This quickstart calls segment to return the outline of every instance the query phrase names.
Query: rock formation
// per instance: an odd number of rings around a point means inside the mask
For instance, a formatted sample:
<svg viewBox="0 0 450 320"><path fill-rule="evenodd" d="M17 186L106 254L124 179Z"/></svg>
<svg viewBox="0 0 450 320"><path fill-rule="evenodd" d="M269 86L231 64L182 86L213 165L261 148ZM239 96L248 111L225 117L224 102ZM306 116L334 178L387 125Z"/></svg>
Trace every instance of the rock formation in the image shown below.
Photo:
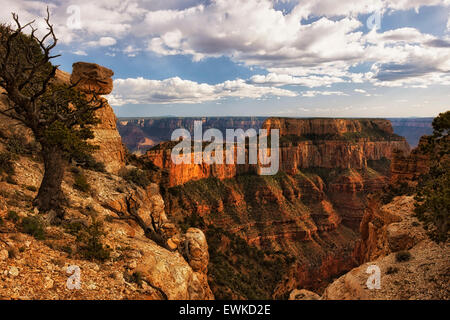
<svg viewBox="0 0 450 320"><path fill-rule="evenodd" d="M368 205L367 194L381 190L388 183L389 160L397 148L407 153L410 148L404 139L394 134L389 122L384 120L324 119L293 119L269 118L261 127L280 130L280 172L275 176L257 176L257 165L201 164L187 164L175 165L170 158L174 142L164 143L146 152L145 158L165 172L166 176L162 183L166 191L164 197L168 214L179 222L193 216L201 217L204 231L212 226L239 236L249 245L265 251L270 250L281 252L297 260L283 267L283 276L272 290L272 298L285 297L287 292L298 287L321 291L334 276L354 267L357 262L353 252L358 236L359 226ZM228 236L223 236L221 243L215 245L212 251L230 252L227 246ZM217 270L213 262L212 273Z"/></svg>
<svg viewBox="0 0 450 320"><path fill-rule="evenodd" d="M322 298L335 300L348 299L375 299L392 300L441 299L448 300L450 296L450 288L448 278L448 267L450 263L450 247L448 243L437 244L428 238L424 229L413 215L414 201L412 197L403 196L395 198L393 202L378 210L374 208L368 211L361 225L362 233L362 239L355 252L360 261L361 265L342 276L326 288ZM371 289L366 285L370 274L368 270L368 266L377 266L380 271L380 289Z"/></svg>
<svg viewBox="0 0 450 320"><path fill-rule="evenodd" d="M186 128L193 136L194 130L194 121L198 120L202 121L203 131L213 128L220 130L225 138L226 129L242 129L245 131L250 128L258 130L266 119L262 117L213 117L191 118L168 117L166 118L123 118L118 120L118 129L122 137L123 141L131 152L143 153L151 147L165 141L170 141L172 132L176 129L181 128Z"/></svg>
<svg viewBox="0 0 450 320"><path fill-rule="evenodd" d="M415 181L419 176L427 173L429 169L429 161L428 156L421 153L419 148L424 146L425 140L421 139L419 143L419 147L415 149L410 153L406 153L401 150L396 150L393 155L391 165L391 183L394 184L400 183L415 184Z"/></svg>
<svg viewBox="0 0 450 320"><path fill-rule="evenodd" d="M113 173L118 173L120 169L124 167L125 163L125 153L119 133L116 126L117 119L110 105L106 102L103 108L96 111L96 116L100 119L100 123L95 127L94 132L95 137L92 142L94 145L98 145L101 148L94 153L94 157L99 161L104 163L107 171ZM98 95L105 95L111 93L113 88L112 76L114 74L112 70L93 63L78 62L73 64L73 70L70 79L71 83L76 85L77 88L88 95L94 93Z"/></svg>
<svg viewBox="0 0 450 320"><path fill-rule="evenodd" d="M16 154L13 158L14 173L6 177L0 176L0 280L3 284L0 289L0 299L198 299L205 300L214 298L207 280L208 246L202 232L194 228L189 229L187 234L182 234L166 216L164 201L156 184L151 184L145 189L126 181L115 173L124 166L124 152L116 126L116 119L110 106L106 105L97 114L101 122L95 129L95 137L91 143L100 145L100 150L94 155L99 161L104 162L109 173L104 173L76 168L66 171L62 185L66 200L64 218L60 225L48 225L51 212L47 216L33 211L32 201L36 194L42 179L43 167L35 153ZM72 76L59 70L55 80L68 84L70 78L84 93L109 94L112 89L112 70L93 64L75 63ZM80 245L79 233L81 229L89 236L98 231L89 231L99 221L104 229L96 234L103 247L96 245L92 250L109 252L103 260L87 261L95 258L83 256L84 247ZM26 134L26 129L7 119L0 118L0 155L8 153L7 145L12 136L19 133ZM42 229L44 240L25 233L20 226L21 219L37 219ZM80 290L67 290L68 266L80 267L82 281ZM74 187L74 172L83 175L89 188L82 192ZM157 229L161 244L149 239L148 231ZM7 101L0 95L0 108L6 108Z"/></svg>

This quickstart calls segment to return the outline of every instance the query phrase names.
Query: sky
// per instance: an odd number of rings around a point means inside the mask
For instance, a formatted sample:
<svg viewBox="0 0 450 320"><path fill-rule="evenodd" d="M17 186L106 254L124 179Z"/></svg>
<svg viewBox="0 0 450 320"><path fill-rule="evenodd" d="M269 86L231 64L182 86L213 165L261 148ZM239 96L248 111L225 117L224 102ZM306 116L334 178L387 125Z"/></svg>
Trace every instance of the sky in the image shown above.
<svg viewBox="0 0 450 320"><path fill-rule="evenodd" d="M11 12L18 13L22 23L36 19L35 25L44 33L45 27L43 19L48 6L59 42L54 52L62 55L52 61L65 71L71 72L73 62L79 61L94 62L114 70L114 90L107 97L118 117L180 116L275 116L298 117L433 117L450 108L450 0L181 0L51 0L45 1L1 0L0 22L12 23Z"/></svg>

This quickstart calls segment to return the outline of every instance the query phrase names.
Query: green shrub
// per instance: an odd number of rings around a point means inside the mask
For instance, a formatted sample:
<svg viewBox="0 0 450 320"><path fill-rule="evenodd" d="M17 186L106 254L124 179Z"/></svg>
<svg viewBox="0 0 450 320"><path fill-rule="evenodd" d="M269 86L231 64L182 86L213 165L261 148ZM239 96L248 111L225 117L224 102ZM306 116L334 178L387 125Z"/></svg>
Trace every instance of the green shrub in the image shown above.
<svg viewBox="0 0 450 320"><path fill-rule="evenodd" d="M416 202L415 212L417 217L423 224L431 238L437 242L446 242L450 234L450 138L448 134L450 130L450 111L446 111L433 120L433 135L422 137L422 142L419 146L420 152L429 156L429 173L419 177L417 194L415 198Z"/></svg>
<svg viewBox="0 0 450 320"><path fill-rule="evenodd" d="M42 221L39 217L35 216L29 216L31 217L27 217L23 218L20 226L21 226L22 233L23 232L33 236L34 237L39 240L43 240L46 238L46 234L43 222Z"/></svg>
<svg viewBox="0 0 450 320"><path fill-rule="evenodd" d="M411 253L408 251L400 251L398 252L397 252L395 257L397 262L405 262L410 260L411 258Z"/></svg>
<svg viewBox="0 0 450 320"><path fill-rule="evenodd" d="M386 272L386 274L394 274L398 272L400 270L396 267L389 266Z"/></svg>
<svg viewBox="0 0 450 320"><path fill-rule="evenodd" d="M9 152L16 154L21 155L25 154L29 152L28 147L26 140L26 139L23 135L19 134L20 135L15 135L9 138L6 147Z"/></svg>
<svg viewBox="0 0 450 320"><path fill-rule="evenodd" d="M151 182L146 172L142 170L136 168L132 168L134 169L126 170L122 172L122 176L126 181L131 182L143 188L146 188Z"/></svg>
<svg viewBox="0 0 450 320"><path fill-rule="evenodd" d="M17 223L20 219L19 215L18 214L16 211L10 210L7 215L7 219L15 223Z"/></svg>
<svg viewBox="0 0 450 320"><path fill-rule="evenodd" d="M82 173L77 173L79 174L74 174L74 182L73 186L74 188L83 192L89 192L91 189L91 187L86 178Z"/></svg>
<svg viewBox="0 0 450 320"><path fill-rule="evenodd" d="M384 204L390 203L395 197L405 195L412 195L416 190L415 188L411 186L406 182L401 182L401 183L393 185L393 184L388 186L384 188L383 193L381 196L381 202Z"/></svg>
<svg viewBox="0 0 450 320"><path fill-rule="evenodd" d="M78 248L80 253L84 259L89 260L95 260L104 261L110 258L111 250L108 246L104 246L101 241L101 237L105 235L103 228L103 224L99 221L94 220L92 224L84 230L80 231L77 237Z"/></svg>
<svg viewBox="0 0 450 320"><path fill-rule="evenodd" d="M136 283L140 288L142 285L142 283L144 278L141 272L138 271L131 274L130 274L125 271L124 274L124 280L130 283Z"/></svg>
<svg viewBox="0 0 450 320"><path fill-rule="evenodd" d="M75 162L83 168L86 169L104 173L106 171L104 163L97 161L91 154L83 153L82 154L76 155L74 158Z"/></svg>
<svg viewBox="0 0 450 320"><path fill-rule="evenodd" d="M8 175L14 175L15 173L15 171L13 163L13 157L11 153L7 152L2 152L4 153L0 153L0 175L1 173L5 173Z"/></svg>

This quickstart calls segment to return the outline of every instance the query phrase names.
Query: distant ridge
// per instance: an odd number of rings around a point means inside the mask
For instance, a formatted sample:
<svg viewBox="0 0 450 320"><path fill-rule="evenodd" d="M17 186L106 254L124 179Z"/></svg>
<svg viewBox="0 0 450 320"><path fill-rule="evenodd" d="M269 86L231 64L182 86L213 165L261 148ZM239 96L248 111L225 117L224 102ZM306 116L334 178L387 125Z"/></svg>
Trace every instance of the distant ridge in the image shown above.
<svg viewBox="0 0 450 320"><path fill-rule="evenodd" d="M228 128L238 129L239 128L246 130L250 128L259 129L268 116L254 116L250 117L240 116L218 117L201 116L183 117L168 115L169 116L147 117L122 117L118 118L117 126L124 142L130 151L140 153L161 142L170 140L171 133L176 129L182 127L189 130L193 128L193 122L200 119L204 120L204 129L212 128L216 128L222 131ZM395 134L405 137L411 147L416 147L421 136L432 134L432 122L433 118L422 118L406 117L404 118L384 118L391 121ZM285 117L286 118L316 119L331 118L333 117ZM336 119L367 119L369 118L344 117L334 117ZM371 119L384 119L380 117Z"/></svg>

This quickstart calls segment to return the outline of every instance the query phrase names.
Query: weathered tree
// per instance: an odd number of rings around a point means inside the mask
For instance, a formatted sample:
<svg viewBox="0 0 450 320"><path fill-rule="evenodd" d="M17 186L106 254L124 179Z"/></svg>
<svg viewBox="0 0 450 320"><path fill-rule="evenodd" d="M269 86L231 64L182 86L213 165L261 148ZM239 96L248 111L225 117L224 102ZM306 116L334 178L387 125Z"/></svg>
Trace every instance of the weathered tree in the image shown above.
<svg viewBox="0 0 450 320"><path fill-rule="evenodd" d="M71 158L79 158L96 148L86 141L93 137L92 126L98 122L94 112L103 106L104 100L93 93L87 96L75 89L75 85L64 84L56 80L55 76L58 66L52 65L51 60L59 56L51 54L57 43L53 26L50 22L50 15L48 10L45 20L47 27L47 33L41 37L37 37L37 29L33 27L34 21L21 26L18 16L12 13L16 27L4 24L0 25L0 86L5 89L9 105L6 109L0 110L1 114L18 121L30 129L35 139L41 145L41 153L45 169L44 176L34 203L42 211L56 210L60 214L64 197L61 187L65 169ZM29 29L28 35L24 32Z"/></svg>

